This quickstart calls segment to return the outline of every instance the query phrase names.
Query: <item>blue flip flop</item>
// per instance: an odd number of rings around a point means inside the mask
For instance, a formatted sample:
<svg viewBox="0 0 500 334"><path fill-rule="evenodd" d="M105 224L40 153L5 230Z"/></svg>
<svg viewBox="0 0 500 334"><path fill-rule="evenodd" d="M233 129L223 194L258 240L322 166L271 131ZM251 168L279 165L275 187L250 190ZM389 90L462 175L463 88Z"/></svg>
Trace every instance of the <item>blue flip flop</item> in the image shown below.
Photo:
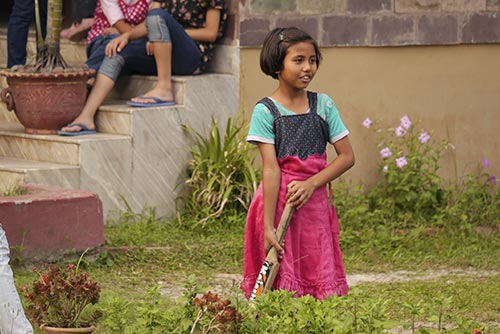
<svg viewBox="0 0 500 334"><path fill-rule="evenodd" d="M79 123L71 123L65 126L67 127L78 126L81 128L80 131L64 131L60 130L58 131L58 135L63 136L77 136L82 135L95 134L96 132L96 130L89 130L88 127L83 124Z"/></svg>
<svg viewBox="0 0 500 334"><path fill-rule="evenodd" d="M139 98L150 99L156 102L140 102L128 101L127 104L131 106L138 107L149 107L168 106L172 106L176 104L176 102L171 100L163 100L157 97L140 95Z"/></svg>

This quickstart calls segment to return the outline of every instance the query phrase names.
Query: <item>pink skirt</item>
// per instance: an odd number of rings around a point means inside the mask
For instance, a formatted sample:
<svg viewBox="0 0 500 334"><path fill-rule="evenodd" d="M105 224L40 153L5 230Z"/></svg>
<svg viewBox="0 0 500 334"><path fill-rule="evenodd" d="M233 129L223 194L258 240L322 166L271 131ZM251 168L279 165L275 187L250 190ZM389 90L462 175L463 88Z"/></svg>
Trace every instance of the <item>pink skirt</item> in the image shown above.
<svg viewBox="0 0 500 334"><path fill-rule="evenodd" d="M320 300L335 294L340 296L347 294L349 290L346 279L339 242L339 224L337 214L334 206L329 204L327 188L323 187L316 190L305 206L295 212L289 226L285 239L284 247L285 251L280 263L280 268L272 289L283 289L294 292L295 297L310 295ZM245 231L244 250L244 275L241 287L247 298L249 298L262 265L265 259L263 233L263 199L262 184L260 184L248 212ZM287 170L282 168L279 197L275 222L275 228L278 224L285 204L287 184L293 180L303 180L316 172L318 164L323 164L320 157L310 158L305 161L286 162ZM303 173L305 165L315 170Z"/></svg>

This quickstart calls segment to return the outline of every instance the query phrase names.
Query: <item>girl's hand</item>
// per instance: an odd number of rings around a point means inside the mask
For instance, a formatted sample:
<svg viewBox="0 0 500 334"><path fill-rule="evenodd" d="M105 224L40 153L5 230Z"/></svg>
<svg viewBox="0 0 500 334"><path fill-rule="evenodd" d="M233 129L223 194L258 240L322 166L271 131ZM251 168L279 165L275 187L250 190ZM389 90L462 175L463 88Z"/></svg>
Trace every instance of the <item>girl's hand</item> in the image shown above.
<svg viewBox="0 0 500 334"><path fill-rule="evenodd" d="M105 52L106 56L110 57L115 55L123 50L123 48L127 45L129 40L127 32L113 39L107 44Z"/></svg>
<svg viewBox="0 0 500 334"><path fill-rule="evenodd" d="M273 247L277 249L278 254L282 254L284 252L283 248L279 245L276 234L274 229L270 230L269 229L265 229L264 234L264 250L266 255L272 246Z"/></svg>
<svg viewBox="0 0 500 334"><path fill-rule="evenodd" d="M305 205L315 190L315 188L311 181L306 180L304 181L293 181L288 184L287 189L288 187L287 198L287 202L298 209Z"/></svg>

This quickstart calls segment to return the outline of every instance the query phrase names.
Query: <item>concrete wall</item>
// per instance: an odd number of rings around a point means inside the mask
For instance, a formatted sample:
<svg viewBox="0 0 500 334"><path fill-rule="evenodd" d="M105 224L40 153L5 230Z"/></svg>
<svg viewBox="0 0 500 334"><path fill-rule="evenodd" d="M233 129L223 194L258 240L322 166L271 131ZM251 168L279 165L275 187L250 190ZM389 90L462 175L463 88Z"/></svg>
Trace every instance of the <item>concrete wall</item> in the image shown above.
<svg viewBox="0 0 500 334"><path fill-rule="evenodd" d="M304 1L300 0L280 1L241 1L240 5L241 24L240 28L241 98L245 114L248 119L255 102L275 89L277 82L261 73L258 59L263 38L268 31L277 26L298 26L310 33L320 44L325 59L309 89L325 92L334 98L351 133L350 137L357 157L357 164L344 178L370 185L379 177L376 167L380 160L373 133L360 125L367 116L395 126L405 113L414 121L421 121L420 127L433 131L436 138L447 138L454 145L446 150L441 174L450 180L477 169L483 158L491 162L490 173L500 176L500 141L496 128L500 121L500 0L370 0Z"/></svg>
<svg viewBox="0 0 500 334"><path fill-rule="evenodd" d="M240 37L242 46L260 46L265 34L275 26L296 26L305 30L323 46L391 46L414 45L444 45L490 43L500 43L500 0L494 0L240 0L240 14L241 20Z"/></svg>

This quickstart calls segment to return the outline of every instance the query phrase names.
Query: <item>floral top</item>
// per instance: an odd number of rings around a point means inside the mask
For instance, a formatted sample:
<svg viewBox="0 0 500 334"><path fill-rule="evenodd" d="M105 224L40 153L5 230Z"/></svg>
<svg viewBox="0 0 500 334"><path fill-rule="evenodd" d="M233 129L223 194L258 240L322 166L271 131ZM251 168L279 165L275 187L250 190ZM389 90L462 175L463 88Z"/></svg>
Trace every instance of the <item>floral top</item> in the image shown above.
<svg viewBox="0 0 500 334"><path fill-rule="evenodd" d="M205 26L206 16L207 11L212 8L221 10L221 17L218 35L218 39L222 36L227 15L224 9L224 0L172 0L164 3L164 9L168 12L185 28L201 28ZM204 63L207 63L213 56L213 51L215 47L215 43L201 42L196 41L202 55Z"/></svg>

